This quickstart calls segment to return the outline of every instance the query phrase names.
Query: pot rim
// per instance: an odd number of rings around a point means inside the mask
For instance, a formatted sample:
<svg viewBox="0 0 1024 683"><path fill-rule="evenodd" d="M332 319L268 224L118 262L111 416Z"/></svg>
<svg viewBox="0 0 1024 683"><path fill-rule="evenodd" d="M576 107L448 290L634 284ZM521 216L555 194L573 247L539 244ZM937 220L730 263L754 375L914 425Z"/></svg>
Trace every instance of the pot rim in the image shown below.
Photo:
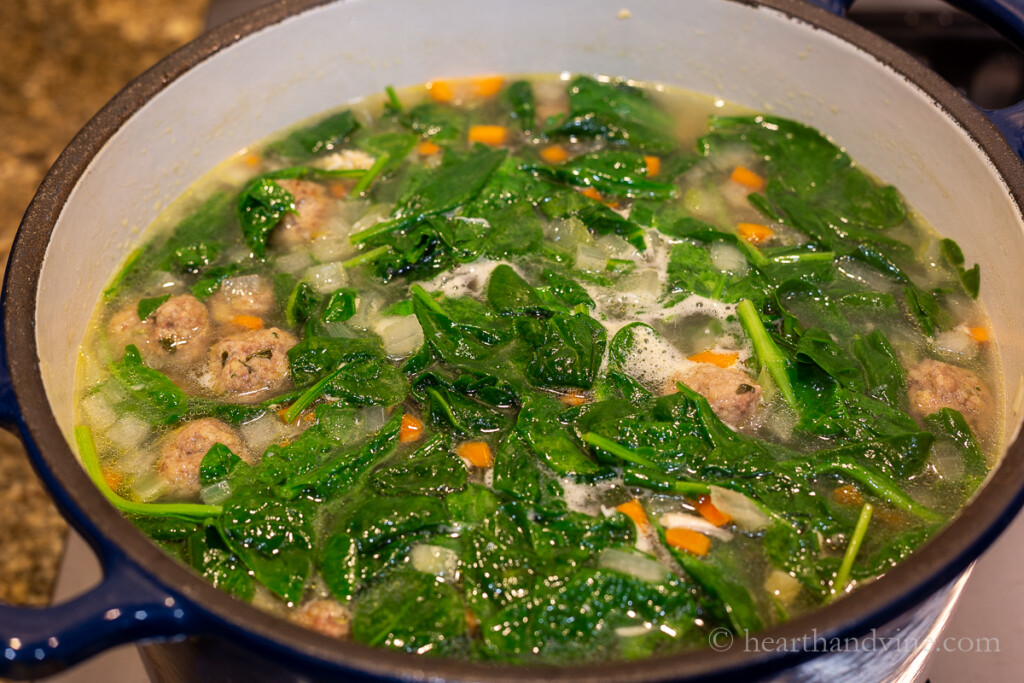
<svg viewBox="0 0 1024 683"><path fill-rule="evenodd" d="M42 265L51 233L74 186L109 138L147 102L196 65L253 34L332 0L283 0L216 28L170 55L127 85L79 132L50 169L27 210L13 244L4 283L4 349L20 414L15 417L34 465L64 513L106 560L118 550L144 569L160 586L182 598L199 615L201 634L224 636L271 650L275 656L309 666L311 658L323 672L358 672L386 678L503 681L591 680L656 681L681 679L749 680L751 674L764 675L813 657L813 649L753 653L736 646L723 653L707 648L630 663L553 666L501 666L426 658L339 641L310 631L230 597L163 552L107 502L91 482L58 427L41 380L35 333L36 297ZM859 636L897 617L954 579L995 539L1024 504L1024 438L1017 437L985 485L985 495L976 497L945 529L879 580L857 590L857 600L842 600L758 633L758 637L791 642ZM1024 166L990 120L950 85L905 52L856 25L798 0L727 0L754 7L766 7L815 30L824 30L869 54L928 95L934 103L961 127L999 172L1019 211L1024 205Z"/></svg>

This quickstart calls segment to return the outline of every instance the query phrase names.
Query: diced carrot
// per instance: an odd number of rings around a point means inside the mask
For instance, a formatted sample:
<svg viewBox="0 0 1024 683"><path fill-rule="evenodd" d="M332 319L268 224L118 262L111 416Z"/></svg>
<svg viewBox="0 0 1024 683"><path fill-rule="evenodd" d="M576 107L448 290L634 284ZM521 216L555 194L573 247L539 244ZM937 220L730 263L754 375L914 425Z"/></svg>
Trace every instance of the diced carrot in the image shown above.
<svg viewBox="0 0 1024 683"><path fill-rule="evenodd" d="M569 157L568 151L562 146L557 144L544 147L540 152L541 158L548 163L554 164L566 161Z"/></svg>
<svg viewBox="0 0 1024 683"><path fill-rule="evenodd" d="M633 499L617 506L616 510L630 518L641 532L645 532L651 527L648 518L644 509L638 500Z"/></svg>
<svg viewBox="0 0 1024 683"><path fill-rule="evenodd" d="M575 391L570 391L567 393L563 394L558 397L563 404L573 407L579 406L589 402L589 398L586 393Z"/></svg>
<svg viewBox="0 0 1024 683"><path fill-rule="evenodd" d="M504 78L500 76L491 76L483 76L472 78L471 81L475 94L481 97L489 97L499 93L504 82Z"/></svg>
<svg viewBox="0 0 1024 683"><path fill-rule="evenodd" d="M343 180L339 180L328 183L328 189L331 197L337 199L345 199L349 194L351 186L351 183Z"/></svg>
<svg viewBox="0 0 1024 683"><path fill-rule="evenodd" d="M420 156L431 156L439 152L441 148L435 143L429 140L423 140L417 146L417 151Z"/></svg>
<svg viewBox="0 0 1024 683"><path fill-rule="evenodd" d="M726 513L721 511L713 504L710 496L705 494L698 497L695 508L709 522L719 527L723 526L732 521L732 517Z"/></svg>
<svg viewBox="0 0 1024 683"><path fill-rule="evenodd" d="M668 544L672 546L692 553L696 555L703 556L707 554L710 548L711 541L709 537L690 529L679 528L666 529L665 535L665 539Z"/></svg>
<svg viewBox="0 0 1024 683"><path fill-rule="evenodd" d="M504 126L494 125L475 125L470 128L468 135L468 139L470 143L475 143L479 142L491 146L497 146L503 144L506 140L508 132Z"/></svg>
<svg viewBox="0 0 1024 683"><path fill-rule="evenodd" d="M466 607L465 612L465 617L467 628L470 632L476 632L479 628L480 624L479 620L471 608Z"/></svg>
<svg viewBox="0 0 1024 683"><path fill-rule="evenodd" d="M117 472L113 470L104 468L102 471L103 478L111 490L117 491L121 484L122 480L121 475Z"/></svg>
<svg viewBox="0 0 1024 683"><path fill-rule="evenodd" d="M973 327L969 328L969 335L976 343L981 344L988 342L990 339L990 334L988 328L979 326L980 327Z"/></svg>
<svg viewBox="0 0 1024 683"><path fill-rule="evenodd" d="M486 442L478 441L471 441L460 444L456 449L456 454L476 467L487 468L493 466L493 457L490 446Z"/></svg>
<svg viewBox="0 0 1024 683"><path fill-rule="evenodd" d="M749 223L738 223L737 229L741 237L745 240L753 244L757 245L769 240L775 235L774 231L767 226L761 224Z"/></svg>
<svg viewBox="0 0 1024 683"><path fill-rule="evenodd" d="M262 329L264 326L264 321L260 317L249 315L236 315L231 318L233 324L252 330Z"/></svg>
<svg viewBox="0 0 1024 683"><path fill-rule="evenodd" d="M756 192L764 189L766 182L764 178L758 174L742 166L737 166L730 175L730 179Z"/></svg>
<svg viewBox="0 0 1024 683"><path fill-rule="evenodd" d="M422 437L424 429L423 422L418 418L407 413L402 416L400 428L399 439L400 443L408 443L416 441Z"/></svg>
<svg viewBox="0 0 1024 683"><path fill-rule="evenodd" d="M429 96L435 101L444 103L449 102L454 98L454 90L450 82L442 80L430 81L426 86Z"/></svg>
<svg viewBox="0 0 1024 683"><path fill-rule="evenodd" d="M693 355L688 356L688 360L701 363L710 363L722 368L728 368L735 364L738 360L739 352L717 352L706 350Z"/></svg>
<svg viewBox="0 0 1024 683"><path fill-rule="evenodd" d="M833 499L839 504L857 507L861 507L864 503L863 496L857 487L851 484L847 484L833 489Z"/></svg>
<svg viewBox="0 0 1024 683"><path fill-rule="evenodd" d="M305 425L312 424L315 420L315 409L311 406L305 410L295 419L294 424L298 425L307 424ZM287 414L291 404L280 408L276 412L280 420L288 425Z"/></svg>
<svg viewBox="0 0 1024 683"><path fill-rule="evenodd" d="M257 166L260 162L260 155L251 152L246 154L243 158L243 162L247 165L253 167Z"/></svg>
<svg viewBox="0 0 1024 683"><path fill-rule="evenodd" d="M604 201L603 196L594 188L589 186L580 190L580 194L596 201Z"/></svg>
<svg viewBox="0 0 1024 683"><path fill-rule="evenodd" d="M644 158L648 177L652 177L658 175L661 169L661 161L659 157L650 155L646 155Z"/></svg>

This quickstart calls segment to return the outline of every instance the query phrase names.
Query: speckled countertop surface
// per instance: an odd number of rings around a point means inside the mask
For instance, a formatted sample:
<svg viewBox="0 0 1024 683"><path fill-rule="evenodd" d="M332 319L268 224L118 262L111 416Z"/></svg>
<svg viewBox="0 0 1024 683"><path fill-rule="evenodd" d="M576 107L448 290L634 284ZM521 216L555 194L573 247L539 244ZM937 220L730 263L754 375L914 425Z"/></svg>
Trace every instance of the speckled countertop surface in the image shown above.
<svg viewBox="0 0 1024 683"><path fill-rule="evenodd" d="M208 0L175 0L171 2L147 0L0 0L0 198L0 263L4 264L20 219L47 169L79 128L126 83L168 53L197 35L202 28ZM35 476L17 439L0 431L0 601L39 606L49 601L67 529Z"/></svg>

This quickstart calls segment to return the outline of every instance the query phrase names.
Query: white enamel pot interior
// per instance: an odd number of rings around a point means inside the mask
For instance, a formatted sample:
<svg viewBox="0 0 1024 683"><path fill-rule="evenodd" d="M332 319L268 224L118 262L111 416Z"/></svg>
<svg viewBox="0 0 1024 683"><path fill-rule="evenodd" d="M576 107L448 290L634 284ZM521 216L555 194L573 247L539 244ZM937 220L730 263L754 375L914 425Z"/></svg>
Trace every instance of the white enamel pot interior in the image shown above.
<svg viewBox="0 0 1024 683"><path fill-rule="evenodd" d="M227 598L161 554L142 550L146 542L87 486L70 455L76 351L104 285L161 209L226 156L294 122L393 85L400 88L438 78L487 73L528 74L562 72L604 74L679 86L808 123L828 134L881 180L895 185L927 221L962 245L969 263L982 263L982 294L1004 362L1004 437L1009 445L1017 435L1024 399L1024 353L1019 306L1024 299L1024 279L1019 276L1024 234L1016 193L1021 186L1021 166L990 123L947 85L890 46L842 20L792 0L771 0L765 5L729 0L671 0L624 3L620 0L519 0L507 4L466 0L353 0L322 5L306 1L284 6L305 9L285 19L283 7L272 7L194 44L125 91L77 140L78 149L99 149L92 159L63 158L56 169L70 175L48 180L27 219L28 231L14 248L13 269L46 237L31 232L40 219L53 227L37 281L9 282L8 307L30 310L33 328L8 330L8 356L36 345L39 365L12 363L15 391L23 408L42 390L52 412L25 410L23 432L41 447L57 485L72 492L64 504L72 516L85 515L87 532L115 538L129 558L145 565L159 583L194 604L238 642L263 642L267 656L314 660L318 666L352 668L383 676L496 679L548 678L648 680L731 672L739 676L752 665L764 673L806 658L809 654L698 653L640 667L621 665L542 671L466 666L367 650L355 644L335 645ZM860 634L918 603L956 577L1005 524L1020 502L1014 489L973 502L971 513L919 553L922 557L832 607L781 627L780 633ZM1020 484L1022 471L1019 453L993 475ZM955 541L956 551L930 547Z"/></svg>

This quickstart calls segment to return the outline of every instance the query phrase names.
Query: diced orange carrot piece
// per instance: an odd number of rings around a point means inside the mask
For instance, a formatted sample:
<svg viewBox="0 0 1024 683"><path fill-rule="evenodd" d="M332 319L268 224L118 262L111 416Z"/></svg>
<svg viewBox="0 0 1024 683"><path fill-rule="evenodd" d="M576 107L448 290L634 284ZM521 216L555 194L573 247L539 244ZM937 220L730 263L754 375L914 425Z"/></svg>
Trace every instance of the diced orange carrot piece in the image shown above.
<svg viewBox="0 0 1024 683"><path fill-rule="evenodd" d="M439 152L441 148L435 143L429 140L423 140L417 146L417 151L420 156L430 156Z"/></svg>
<svg viewBox="0 0 1024 683"><path fill-rule="evenodd" d="M732 521L732 517L726 513L718 509L712 502L710 495L705 494L698 497L695 508L709 522L719 527L723 526Z"/></svg>
<svg viewBox="0 0 1024 683"><path fill-rule="evenodd" d="M243 162L247 165L253 167L257 166L260 162L260 155L251 152L246 154L243 158Z"/></svg>
<svg viewBox="0 0 1024 683"><path fill-rule="evenodd" d="M573 407L579 406L589 402L589 398L586 393L575 391L570 391L567 393L559 395L559 400L564 404Z"/></svg>
<svg viewBox="0 0 1024 683"><path fill-rule="evenodd" d="M332 198L339 199L345 199L349 194L352 183L341 180L328 183L328 191Z"/></svg>
<svg viewBox="0 0 1024 683"><path fill-rule="evenodd" d="M730 175L730 179L756 192L764 189L766 182L764 178L758 174L742 166L737 166Z"/></svg>
<svg viewBox="0 0 1024 683"><path fill-rule="evenodd" d="M722 368L728 368L735 364L738 360L739 352L717 352L706 350L687 357L689 361L703 363L710 363Z"/></svg>
<svg viewBox="0 0 1024 683"><path fill-rule="evenodd" d="M407 413L402 416L400 428L399 439L400 443L408 443L416 441L422 437L424 429L423 422L418 418Z"/></svg>
<svg viewBox="0 0 1024 683"><path fill-rule="evenodd" d="M470 143L481 143L492 146L497 146L502 144L506 141L508 132L504 126L494 125L475 125L470 128L468 135L468 139Z"/></svg>
<svg viewBox="0 0 1024 683"><path fill-rule="evenodd" d="M476 632L479 628L480 624L479 620L471 608L466 607L465 612L465 617L467 628L471 633Z"/></svg>
<svg viewBox="0 0 1024 683"><path fill-rule="evenodd" d="M259 316L245 315L236 315L231 318L233 324L252 330L262 329L264 326L264 321Z"/></svg>
<svg viewBox="0 0 1024 683"><path fill-rule="evenodd" d="M470 441L460 444L456 449L456 454L474 466L482 468L487 468L493 466L493 457L490 446L486 442L478 441Z"/></svg>
<svg viewBox="0 0 1024 683"><path fill-rule="evenodd" d="M645 532L651 527L648 518L644 509L637 499L633 499L617 506L616 510L630 518L641 532Z"/></svg>
<svg viewBox="0 0 1024 683"><path fill-rule="evenodd" d="M495 95L500 91L504 81L504 77L492 75L493 76L483 76L472 78L471 81L475 94L481 97L489 97Z"/></svg>
<svg viewBox="0 0 1024 683"><path fill-rule="evenodd" d="M557 144L544 147L540 152L541 158L548 163L554 164L566 161L569 157L568 151L562 146Z"/></svg>
<svg viewBox="0 0 1024 683"><path fill-rule="evenodd" d="M104 468L102 471L103 478L111 490L117 491L121 483L122 479L120 474L113 470Z"/></svg>
<svg viewBox="0 0 1024 683"><path fill-rule="evenodd" d="M988 328L979 326L969 328L969 334L976 343L981 344L988 342L990 339L990 334Z"/></svg>
<svg viewBox="0 0 1024 683"><path fill-rule="evenodd" d="M710 548L711 541L709 537L690 529L680 528L666 529L665 535L665 539L668 544L672 546L692 553L699 556L703 556L707 554Z"/></svg>
<svg viewBox="0 0 1024 683"><path fill-rule="evenodd" d="M648 177L652 177L658 175L661 169L661 161L659 157L650 155L646 155L644 158Z"/></svg>
<svg viewBox="0 0 1024 683"><path fill-rule="evenodd" d="M851 484L838 487L833 490L833 498L838 504L857 507L861 507L864 503L863 496L857 487Z"/></svg>
<svg viewBox="0 0 1024 683"><path fill-rule="evenodd" d="M580 194L594 200L604 202L604 197L594 188L589 186L580 190Z"/></svg>
<svg viewBox="0 0 1024 683"><path fill-rule="evenodd" d="M430 81L426 86L430 97L437 102L446 103L454 99L454 90L450 82L442 80Z"/></svg>
<svg viewBox="0 0 1024 683"><path fill-rule="evenodd" d="M775 233L772 229L765 225L752 223L738 223L737 229L741 237L745 240L753 244L757 245L767 241L773 237Z"/></svg>

